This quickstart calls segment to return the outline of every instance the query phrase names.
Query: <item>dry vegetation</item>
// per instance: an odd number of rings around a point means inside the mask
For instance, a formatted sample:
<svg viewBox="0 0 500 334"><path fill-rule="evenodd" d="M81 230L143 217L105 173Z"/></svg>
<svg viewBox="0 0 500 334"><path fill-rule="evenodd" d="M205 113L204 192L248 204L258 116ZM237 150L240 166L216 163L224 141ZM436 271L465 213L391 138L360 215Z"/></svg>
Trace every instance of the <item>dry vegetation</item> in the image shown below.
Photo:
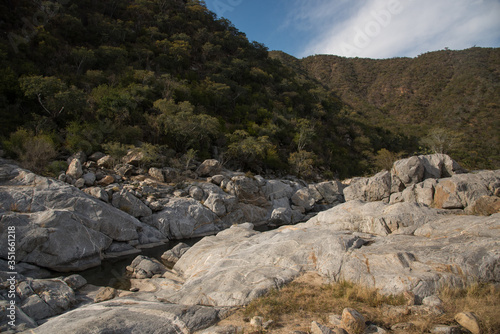
<svg viewBox="0 0 500 334"><path fill-rule="evenodd" d="M309 332L311 321L317 321L325 325L329 326L329 316L333 314L341 315L344 308L349 307L358 310L365 318L369 322L388 330L395 324L411 322L416 326L413 330L406 333L426 333L435 325L439 324L450 325L458 325L454 319L455 314L466 311L474 312L480 320L482 333L492 334L497 333L500 326L500 289L492 285L486 285L474 284L465 289L443 289L440 294L443 304L442 309L444 313L439 316L431 313L421 312L412 312L412 308L407 306L407 300L403 295L393 296L385 296L380 294L375 290L347 282L327 284L316 274L306 274L280 290L273 290L264 296L255 300L220 323L221 326L232 325L244 328L244 333L290 333L294 331L300 331ZM273 320L273 325L268 330L259 330L249 325L249 320L255 316L262 316L264 321Z"/></svg>

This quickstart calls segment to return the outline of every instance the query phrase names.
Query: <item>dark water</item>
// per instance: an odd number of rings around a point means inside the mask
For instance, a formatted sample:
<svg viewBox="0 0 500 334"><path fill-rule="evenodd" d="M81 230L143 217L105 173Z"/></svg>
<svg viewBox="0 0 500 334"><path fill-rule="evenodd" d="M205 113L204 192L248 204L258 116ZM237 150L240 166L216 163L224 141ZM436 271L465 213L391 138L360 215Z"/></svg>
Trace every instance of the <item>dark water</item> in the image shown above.
<svg viewBox="0 0 500 334"><path fill-rule="evenodd" d="M98 286L107 286L127 290L130 288L130 279L127 275L126 267L130 265L133 260L139 255L144 255L151 258L155 258L161 262L161 255L166 251L172 248L181 242L185 243L191 246L198 242L201 238L190 239L177 241L178 240L171 241L162 245L150 248L142 248L140 254L133 254L115 258L104 259L100 266L94 267L83 271L67 273L55 273L51 276L68 276L72 274L78 274L84 277L88 283Z"/></svg>

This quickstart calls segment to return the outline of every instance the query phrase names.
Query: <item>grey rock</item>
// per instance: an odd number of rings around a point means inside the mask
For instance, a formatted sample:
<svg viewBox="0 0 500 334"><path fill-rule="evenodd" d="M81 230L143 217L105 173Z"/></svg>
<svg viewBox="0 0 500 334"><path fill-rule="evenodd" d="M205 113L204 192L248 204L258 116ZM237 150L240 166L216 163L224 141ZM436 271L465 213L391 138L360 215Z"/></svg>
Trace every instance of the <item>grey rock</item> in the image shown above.
<svg viewBox="0 0 500 334"><path fill-rule="evenodd" d="M108 192L99 187L92 187L82 190L86 193L104 202L108 202L109 201L109 197Z"/></svg>
<svg viewBox="0 0 500 334"><path fill-rule="evenodd" d="M107 155L101 152L96 152L94 153L88 157L88 160L95 162L99 161L102 158L106 156Z"/></svg>
<svg viewBox="0 0 500 334"><path fill-rule="evenodd" d="M73 274L63 279L63 280L71 289L76 290L80 289L82 287L87 284L87 280L85 278L78 274Z"/></svg>
<svg viewBox="0 0 500 334"><path fill-rule="evenodd" d="M114 193L112 201L113 206L137 218L143 217L147 217L152 215L152 210L140 200L128 191L124 189L118 193Z"/></svg>
<svg viewBox="0 0 500 334"><path fill-rule="evenodd" d="M98 166L101 167L109 169L113 168L114 164L115 166L115 161L110 155L106 155L98 160L97 163Z"/></svg>
<svg viewBox="0 0 500 334"><path fill-rule="evenodd" d="M289 185L280 180L268 180L266 184L261 188L266 198L271 201L274 200L284 198L291 198L294 192L293 188Z"/></svg>
<svg viewBox="0 0 500 334"><path fill-rule="evenodd" d="M164 210L144 219L144 222L160 231L164 235L171 239L182 239L213 234L220 230L216 225L218 218L213 212L194 199L186 198L172 198L165 206Z"/></svg>
<svg viewBox="0 0 500 334"><path fill-rule="evenodd" d="M210 160L206 160L197 168L196 173L200 176L204 177L205 176L213 176L220 172L222 167L219 161L218 161L214 159L208 159Z"/></svg>
<svg viewBox="0 0 500 334"><path fill-rule="evenodd" d="M294 195L292 195L291 199L293 203L297 206L303 207L306 211L308 211L312 209L315 203L315 199L314 198L310 193L308 188L304 188L297 190Z"/></svg>
<svg viewBox="0 0 500 334"><path fill-rule="evenodd" d="M161 257L161 259L168 263L169 265L173 266L182 256L182 255L191 247L186 244L181 242L175 246L171 249L165 252L164 253Z"/></svg>
<svg viewBox="0 0 500 334"><path fill-rule="evenodd" d="M391 192L391 174L387 171L383 171L370 178L360 178L355 181L349 186L344 189L345 201L357 200L368 201L389 201Z"/></svg>
<svg viewBox="0 0 500 334"><path fill-rule="evenodd" d="M130 266L134 269L134 274L140 271L144 272L146 277L150 278L157 274L162 275L166 272L167 268L156 259L152 259L142 255L138 255L132 262Z"/></svg>
<svg viewBox="0 0 500 334"><path fill-rule="evenodd" d="M81 166L81 161L77 159L73 159L69 165L68 170L67 168L66 175L67 175L71 176L73 179L77 179L81 177L83 175L82 164Z"/></svg>
<svg viewBox="0 0 500 334"><path fill-rule="evenodd" d="M289 208L278 208L273 210L271 216L270 220L270 224L276 226L287 225L291 224L292 220L292 210Z"/></svg>
<svg viewBox="0 0 500 334"><path fill-rule="evenodd" d="M10 305L10 301L0 299L0 331L8 333L13 328L7 323L12 320L13 320L15 315L16 330L25 330L37 327L37 323L31 318L21 309L16 306L13 311L9 309Z"/></svg>
<svg viewBox="0 0 500 334"><path fill-rule="evenodd" d="M234 186L234 193L238 199L240 201L244 203L262 207L268 206L270 204L261 190L256 180L245 176L237 176L232 178L232 182Z"/></svg>
<svg viewBox="0 0 500 334"><path fill-rule="evenodd" d="M82 178L80 178L75 181L74 186L80 189L82 189L85 185L85 180Z"/></svg>
<svg viewBox="0 0 500 334"><path fill-rule="evenodd" d="M225 176L221 175L214 175L213 177L212 175L211 182L217 185L221 185L222 182L225 178Z"/></svg>
<svg viewBox="0 0 500 334"><path fill-rule="evenodd" d="M62 313L69 309L76 301L74 292L65 282L54 279L52 280L34 280L30 282L30 287L34 293L27 298L23 303L21 307L26 314L35 320L39 320Z"/></svg>
<svg viewBox="0 0 500 334"><path fill-rule="evenodd" d="M82 151L75 153L68 158L67 161L68 164L71 164L72 160L77 159L79 160L81 164L84 164L87 160L87 155Z"/></svg>
<svg viewBox="0 0 500 334"><path fill-rule="evenodd" d="M153 167L151 167L148 172L149 175L154 179L160 182L165 182L165 178L161 169Z"/></svg>
<svg viewBox="0 0 500 334"><path fill-rule="evenodd" d="M438 325L437 325L435 325L430 329L430 333L435 334L462 334L463 332L460 328L459 326Z"/></svg>
<svg viewBox="0 0 500 334"><path fill-rule="evenodd" d="M127 153L127 155L122 158L122 162L125 164L131 165L137 167L144 162L145 156L144 152L140 149L136 148L134 149L130 149Z"/></svg>
<svg viewBox="0 0 500 334"><path fill-rule="evenodd" d="M341 326L346 332L350 334L354 334L363 333L366 327L365 320L364 316L354 309L350 308L344 308L342 315Z"/></svg>
<svg viewBox="0 0 500 334"><path fill-rule="evenodd" d="M163 333L167 334L190 333L210 326L219 320L219 311L215 308L199 306L185 306L142 300L130 297L127 297L84 306L51 319L36 329L36 334L45 334L61 333L84 334L95 332L104 333Z"/></svg>
<svg viewBox="0 0 500 334"><path fill-rule="evenodd" d="M86 186L93 186L96 180L96 175L94 173L90 172L89 173L85 173L83 176L84 181Z"/></svg>
<svg viewBox="0 0 500 334"><path fill-rule="evenodd" d="M313 189L312 194L313 196L317 196L314 191L315 188L321 196L323 201L328 204L339 203L345 202L344 201L343 191L344 187L341 182L337 181L329 181L316 184L315 183L314 187L310 187L308 188ZM320 201L320 199L316 201Z"/></svg>
<svg viewBox="0 0 500 334"><path fill-rule="evenodd" d="M204 205L216 214L217 216L222 217L227 213L235 210L237 202L236 197L230 195L224 194L215 193L211 193L205 201Z"/></svg>
<svg viewBox="0 0 500 334"><path fill-rule="evenodd" d="M315 321L314 320L311 324L311 334L331 334L333 333L331 329Z"/></svg>
<svg viewBox="0 0 500 334"><path fill-rule="evenodd" d="M461 312L457 314L456 314L454 318L460 325L468 330L473 334L480 334L481 330L479 324L479 320L477 316L477 315L472 312Z"/></svg>
<svg viewBox="0 0 500 334"><path fill-rule="evenodd" d="M37 294L34 294L30 296L22 303L21 308L30 318L36 321L44 319L58 314Z"/></svg>
<svg viewBox="0 0 500 334"><path fill-rule="evenodd" d="M100 254L111 244L112 240L123 241L138 239L138 230L142 225L140 221L62 182L36 175L13 165L0 164L0 171L6 171L10 170L9 175L16 175L1 183L0 192L0 202L7 207L14 205L18 208L17 212L0 213L0 219L2 226L16 225L16 235L18 247L17 260L60 271L82 270L94 266L99 265L101 261ZM7 258L6 248L1 248L0 257ZM2 238L7 238L7 230L1 230L0 234Z"/></svg>
<svg viewBox="0 0 500 334"><path fill-rule="evenodd" d="M189 190L189 195L194 199L198 201L199 201L203 200L204 196L204 192L203 189L197 186L191 186Z"/></svg>

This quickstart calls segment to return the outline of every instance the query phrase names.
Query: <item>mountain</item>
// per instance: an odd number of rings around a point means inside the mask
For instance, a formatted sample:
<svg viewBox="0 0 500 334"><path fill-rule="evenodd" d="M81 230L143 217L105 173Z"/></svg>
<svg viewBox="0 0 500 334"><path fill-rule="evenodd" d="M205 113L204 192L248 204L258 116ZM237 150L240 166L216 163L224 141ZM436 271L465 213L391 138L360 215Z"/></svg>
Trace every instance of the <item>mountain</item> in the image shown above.
<svg viewBox="0 0 500 334"><path fill-rule="evenodd" d="M445 66L430 56L383 61L342 59L337 57L312 57L299 60L269 52L263 44L250 41L228 21L209 11L202 0L86 0L39 2L27 0L11 0L0 3L0 30L5 37L0 42L0 137L5 155L19 160L26 168L54 175L65 169L64 162L71 153L103 151L119 159L131 146L140 149L150 165L188 168L190 161L217 158L233 169L279 175L290 173L306 178L326 178L362 175L392 164L396 158L441 149L431 140L424 141L434 127L429 120L435 117L440 127L433 132L455 138L456 145L449 153L467 167L498 167L498 137L495 132L498 107L498 51L475 49L469 57L452 56ZM442 117L437 118L435 108L449 104L454 107L440 110ZM446 115L455 113L455 109L462 110L460 118L449 119ZM481 142L473 129L486 131ZM461 86L444 84L451 80L463 82ZM453 71L460 63L462 77Z"/></svg>
<svg viewBox="0 0 500 334"><path fill-rule="evenodd" d="M463 164L471 168L500 168L500 48L474 48L461 51L444 50L426 53L414 58L399 58L378 60L357 58L348 58L325 55L311 56L300 60L281 52L272 52L271 57L277 59L324 85L332 93L344 102L343 113L363 123L378 126L395 133L403 133L420 138L422 144L435 151L450 153Z"/></svg>

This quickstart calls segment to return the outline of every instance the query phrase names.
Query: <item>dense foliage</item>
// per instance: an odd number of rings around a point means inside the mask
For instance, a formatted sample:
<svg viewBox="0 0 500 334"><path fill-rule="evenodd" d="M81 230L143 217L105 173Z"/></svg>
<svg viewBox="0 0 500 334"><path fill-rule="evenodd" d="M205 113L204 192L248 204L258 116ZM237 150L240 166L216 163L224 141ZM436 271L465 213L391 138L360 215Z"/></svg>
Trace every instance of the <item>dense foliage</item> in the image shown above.
<svg viewBox="0 0 500 334"><path fill-rule="evenodd" d="M265 45L250 41L227 20L218 18L199 0L65 0L49 1L9 0L0 3L0 29L6 37L0 41L0 123L3 149L12 156L41 169L52 161L81 150L89 153L100 149L110 153L116 148L139 147L152 154L151 163L166 164L194 159L217 158L234 167L256 172L291 173L306 177L322 174L327 177L358 175L369 172L377 162L412 153L418 149L418 138L402 132L392 134L382 121L373 122L361 104L356 105L343 94L334 95L313 79L270 56ZM341 90L346 92L352 88L346 86ZM337 96L349 102L345 105Z"/></svg>
<svg viewBox="0 0 500 334"><path fill-rule="evenodd" d="M413 59L401 58L378 60L354 58L346 58L322 55L309 57L299 60L282 53L274 52L272 57L281 59L296 69L303 71L326 86L345 103L343 113L347 113L351 118L386 129L395 133L405 133L420 138L420 144L433 152L448 153L468 168L500 168L500 48L479 48L475 47L467 50L459 51L445 50L423 54Z"/></svg>

